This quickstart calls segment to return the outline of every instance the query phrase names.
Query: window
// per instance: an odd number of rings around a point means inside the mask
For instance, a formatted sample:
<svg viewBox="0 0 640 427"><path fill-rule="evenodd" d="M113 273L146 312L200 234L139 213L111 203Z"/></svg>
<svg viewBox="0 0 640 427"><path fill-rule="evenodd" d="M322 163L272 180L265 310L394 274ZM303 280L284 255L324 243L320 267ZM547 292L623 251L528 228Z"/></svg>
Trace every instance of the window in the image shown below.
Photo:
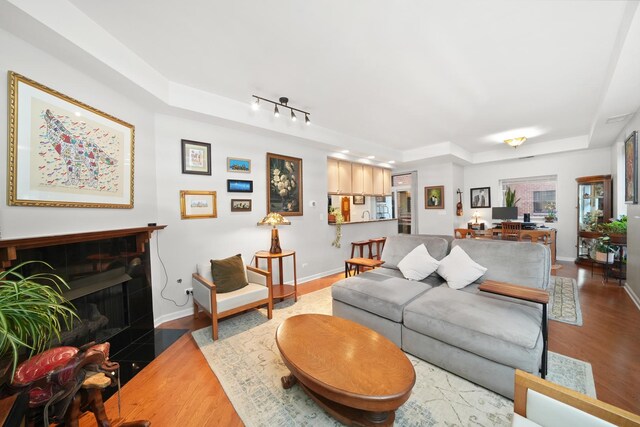
<svg viewBox="0 0 640 427"><path fill-rule="evenodd" d="M551 176L545 176L522 178L500 180L500 184L502 200L501 206L505 206L505 194L507 187L516 192L516 197L519 217L523 217L524 213L530 213L533 219L541 219L551 212L556 213L556 198L557 176L553 175Z"/></svg>

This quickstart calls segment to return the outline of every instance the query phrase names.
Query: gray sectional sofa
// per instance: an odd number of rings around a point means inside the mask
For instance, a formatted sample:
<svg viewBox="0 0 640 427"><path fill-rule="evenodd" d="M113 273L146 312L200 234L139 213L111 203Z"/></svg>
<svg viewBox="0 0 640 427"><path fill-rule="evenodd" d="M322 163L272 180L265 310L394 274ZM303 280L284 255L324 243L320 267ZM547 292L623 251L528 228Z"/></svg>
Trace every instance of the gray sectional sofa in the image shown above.
<svg viewBox="0 0 640 427"><path fill-rule="evenodd" d="M541 305L494 295L479 291L478 286L483 280L494 280L545 289L549 283L550 271L550 257L548 247L539 244L468 239L454 240L448 236L401 235L388 238L382 254L383 267L341 280L332 286L333 314L362 324L381 333L407 352L507 397L513 398L515 368L538 375L543 350ZM459 246L477 263L487 268L487 272L475 282L460 290L449 288L444 280L435 272L421 281L410 281L404 278L397 264L412 250L421 243L425 244L431 256L439 260L443 259L454 246Z"/></svg>

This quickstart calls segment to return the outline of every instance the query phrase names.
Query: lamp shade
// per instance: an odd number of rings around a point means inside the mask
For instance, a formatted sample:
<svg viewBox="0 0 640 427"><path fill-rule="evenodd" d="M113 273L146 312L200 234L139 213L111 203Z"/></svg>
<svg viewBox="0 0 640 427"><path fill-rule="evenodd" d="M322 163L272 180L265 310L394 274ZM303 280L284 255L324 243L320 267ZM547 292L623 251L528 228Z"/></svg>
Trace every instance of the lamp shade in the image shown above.
<svg viewBox="0 0 640 427"><path fill-rule="evenodd" d="M257 223L257 225L271 225L275 227L279 225L289 225L292 223L280 214L275 212L271 212Z"/></svg>

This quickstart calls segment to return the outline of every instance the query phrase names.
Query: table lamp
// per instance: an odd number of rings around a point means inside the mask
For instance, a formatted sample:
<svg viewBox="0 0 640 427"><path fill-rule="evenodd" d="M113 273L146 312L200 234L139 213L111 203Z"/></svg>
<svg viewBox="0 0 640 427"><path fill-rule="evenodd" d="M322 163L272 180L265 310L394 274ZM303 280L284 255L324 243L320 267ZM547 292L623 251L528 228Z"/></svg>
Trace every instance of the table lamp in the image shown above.
<svg viewBox="0 0 640 427"><path fill-rule="evenodd" d="M476 210L473 214L473 216L475 220L475 224L478 224L478 218L480 217L480 213L477 211Z"/></svg>
<svg viewBox="0 0 640 427"><path fill-rule="evenodd" d="M277 254L282 252L280 245L277 226L280 225L290 225L291 222L278 213L270 212L269 214L260 220L257 224L260 225L271 225L273 226L271 234L271 246L269 252L273 254Z"/></svg>

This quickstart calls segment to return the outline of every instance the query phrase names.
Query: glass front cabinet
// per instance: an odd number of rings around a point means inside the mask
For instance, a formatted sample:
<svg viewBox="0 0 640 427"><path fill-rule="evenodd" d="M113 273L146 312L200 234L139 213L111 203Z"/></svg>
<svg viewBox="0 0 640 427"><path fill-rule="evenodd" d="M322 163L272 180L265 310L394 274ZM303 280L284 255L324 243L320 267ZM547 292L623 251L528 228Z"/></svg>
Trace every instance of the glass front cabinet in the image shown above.
<svg viewBox="0 0 640 427"><path fill-rule="evenodd" d="M577 241L577 254L576 263L590 265L595 257L595 249L598 238L602 237L602 233L596 231L596 225L609 220L612 216L612 181L610 175L601 175L599 176L593 176L576 178L577 184L577 222L578 226Z"/></svg>

